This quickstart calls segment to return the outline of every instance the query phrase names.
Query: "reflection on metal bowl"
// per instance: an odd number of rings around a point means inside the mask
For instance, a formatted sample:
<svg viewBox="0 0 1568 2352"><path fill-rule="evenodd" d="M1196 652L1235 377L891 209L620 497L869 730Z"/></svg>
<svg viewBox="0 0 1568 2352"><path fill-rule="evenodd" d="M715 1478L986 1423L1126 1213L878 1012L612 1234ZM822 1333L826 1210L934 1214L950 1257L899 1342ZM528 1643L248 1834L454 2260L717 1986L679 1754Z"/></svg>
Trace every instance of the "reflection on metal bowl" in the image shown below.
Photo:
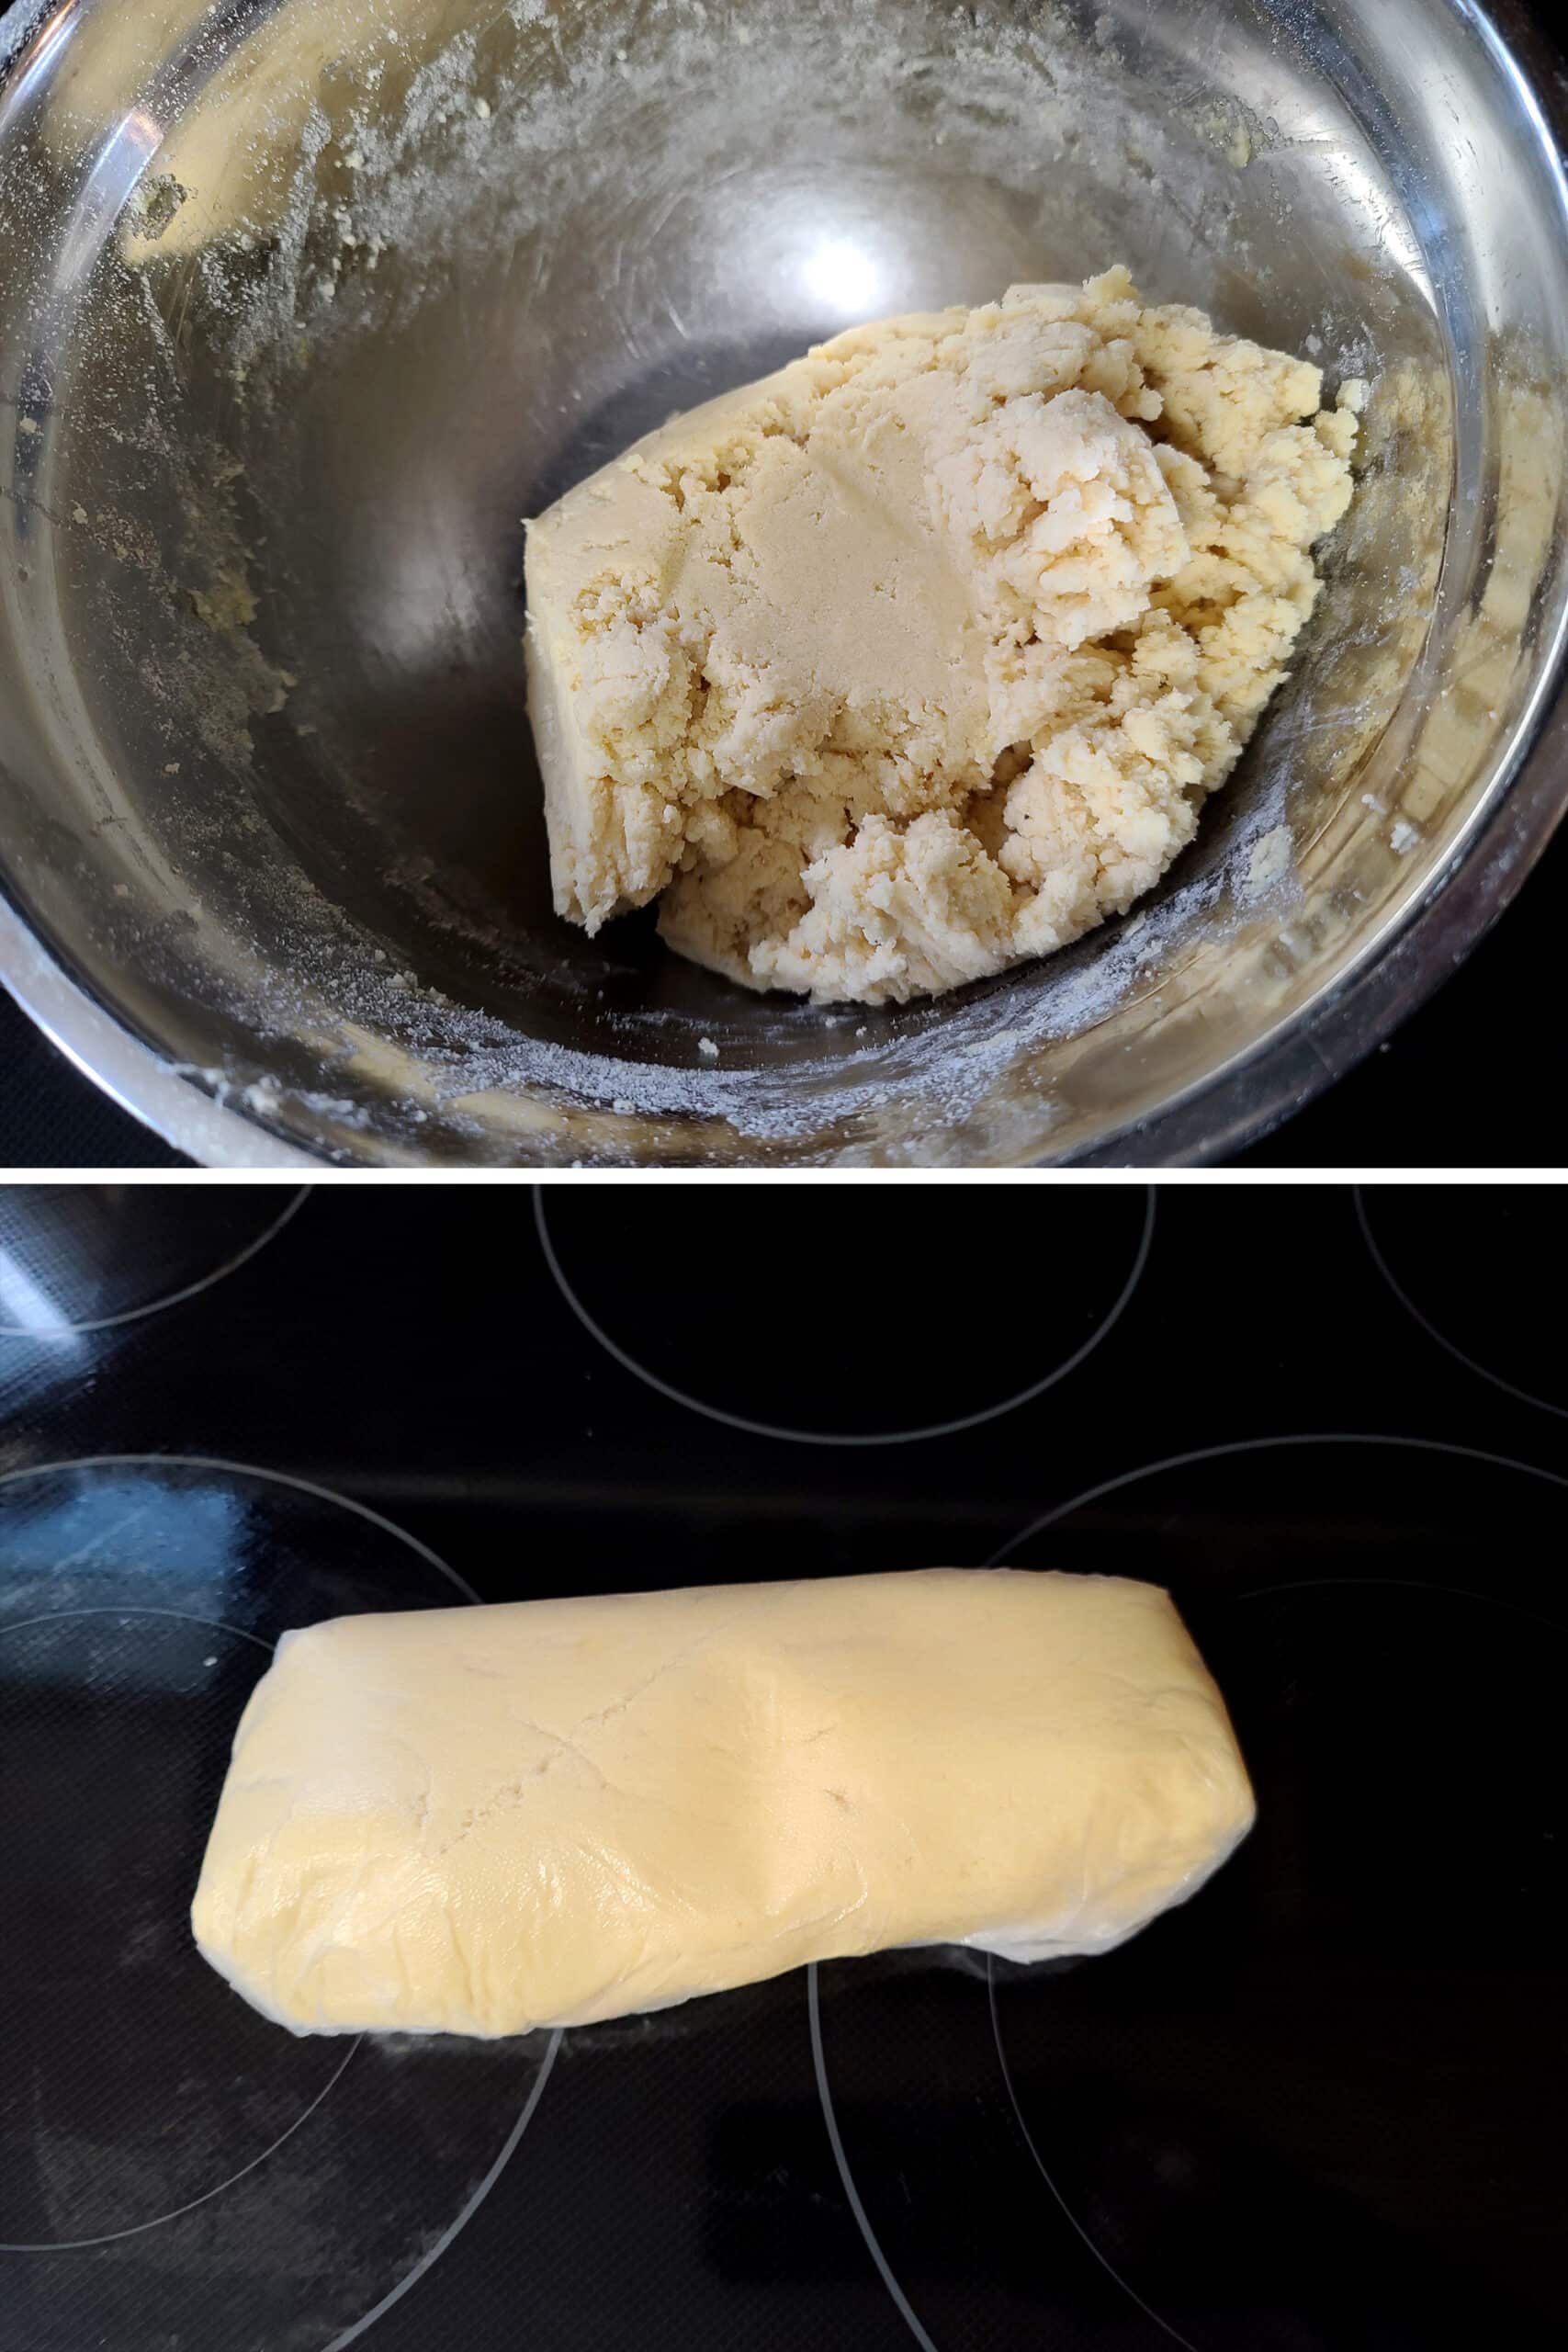
<svg viewBox="0 0 1568 2352"><path fill-rule="evenodd" d="M1521 22L1456 0L1178 0L1154 13L1130 0L867 0L867 6L563 0L73 0L14 11L0 132L0 975L71 1053L172 1140L211 1163L948 1166L1213 1158L1311 1094L1450 969L1520 880L1560 814L1568 295L1568 204ZM746 994L664 954L640 917L587 941L553 916L519 661L521 519L674 409L772 367L856 316L995 297L1010 280L1081 275L1127 260L1147 299L1194 300L1223 323L1370 380L1359 489L1293 672L1193 846L1144 908L1058 956L925 1006L861 1013Z"/></svg>

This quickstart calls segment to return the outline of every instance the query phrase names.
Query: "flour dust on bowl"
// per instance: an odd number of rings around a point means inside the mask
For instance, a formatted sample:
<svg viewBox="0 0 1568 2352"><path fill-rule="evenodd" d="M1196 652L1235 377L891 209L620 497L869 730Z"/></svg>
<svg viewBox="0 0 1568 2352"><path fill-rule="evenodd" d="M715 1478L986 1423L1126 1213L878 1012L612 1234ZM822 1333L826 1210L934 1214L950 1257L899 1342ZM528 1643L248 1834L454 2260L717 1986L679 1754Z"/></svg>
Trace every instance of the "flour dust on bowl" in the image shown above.
<svg viewBox="0 0 1568 2352"><path fill-rule="evenodd" d="M1303 1099L1437 982L1517 886L1562 808L1551 763L1563 636L1568 220L1558 148L1521 18L1447 0L1056 5L637 6L635 0L70 0L10 12L0 126L0 976L78 1060L173 1140L209 1163L961 1165L1214 1156ZM1235 332L1369 385L1351 510L1321 555L1326 582L1283 686L1191 844L1147 899L1066 950L924 1002L844 1009L749 991L669 955L644 912L588 937L556 917L525 699L521 524L677 410L761 376L858 320L996 300L1009 285L1080 279L1124 262L1146 302L1192 302Z"/></svg>

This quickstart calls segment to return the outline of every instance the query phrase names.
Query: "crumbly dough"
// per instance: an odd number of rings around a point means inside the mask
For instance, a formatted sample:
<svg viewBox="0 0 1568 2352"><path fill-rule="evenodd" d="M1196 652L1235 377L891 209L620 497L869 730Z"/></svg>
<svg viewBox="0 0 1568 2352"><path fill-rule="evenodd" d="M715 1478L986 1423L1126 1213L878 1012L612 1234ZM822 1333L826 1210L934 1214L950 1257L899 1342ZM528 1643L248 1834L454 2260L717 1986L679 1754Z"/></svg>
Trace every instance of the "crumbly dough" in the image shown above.
<svg viewBox="0 0 1568 2352"><path fill-rule="evenodd" d="M1252 1796L1223 1703L1166 1593L1130 1580L1008 1571L930 1571L341 1619L286 1635L243 1713L192 1910L202 1952L254 2006L299 2032L394 2029L494 2036L652 2009L824 1958L899 1944L959 1941L1023 1959L1105 1950L1194 1890L1235 1847L1252 1821Z"/></svg>
<svg viewBox="0 0 1568 2352"><path fill-rule="evenodd" d="M1215 331L1190 308L1144 308L1120 267L1083 287L1015 286L999 304L897 318L847 332L773 376L680 417L571 492L528 527L529 701L544 773L557 907L589 930L660 895L662 935L682 954L748 985L874 1003L938 992L1061 946L1146 891L1194 832L1202 802L1231 770L1318 593L1310 550L1348 503L1358 386L1324 414L1317 368Z"/></svg>

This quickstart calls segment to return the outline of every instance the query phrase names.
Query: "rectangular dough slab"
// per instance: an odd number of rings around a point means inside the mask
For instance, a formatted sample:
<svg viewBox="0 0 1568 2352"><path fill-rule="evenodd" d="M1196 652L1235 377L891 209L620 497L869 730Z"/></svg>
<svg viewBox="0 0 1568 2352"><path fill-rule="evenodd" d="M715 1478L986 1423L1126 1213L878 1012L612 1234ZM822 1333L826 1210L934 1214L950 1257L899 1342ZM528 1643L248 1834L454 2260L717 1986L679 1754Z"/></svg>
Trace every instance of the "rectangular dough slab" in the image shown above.
<svg viewBox="0 0 1568 2352"><path fill-rule="evenodd" d="M1132 1580L999 1570L936 1570L339 1619L287 1634L243 1713L193 1906L194 1934L207 1959L258 2008L299 2032L389 2029L494 2036L652 2009L824 1958L897 1945L961 1942L1021 1959L1107 1950L1197 1888L1250 1826L1253 1798L1224 1705L1167 1593Z"/></svg>

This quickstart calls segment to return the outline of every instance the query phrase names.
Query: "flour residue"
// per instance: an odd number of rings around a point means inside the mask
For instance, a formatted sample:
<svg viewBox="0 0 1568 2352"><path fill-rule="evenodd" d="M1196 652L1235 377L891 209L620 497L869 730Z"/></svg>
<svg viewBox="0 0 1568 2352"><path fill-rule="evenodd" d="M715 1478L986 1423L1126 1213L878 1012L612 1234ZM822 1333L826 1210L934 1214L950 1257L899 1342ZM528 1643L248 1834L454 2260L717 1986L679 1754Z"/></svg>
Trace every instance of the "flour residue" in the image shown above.
<svg viewBox="0 0 1568 2352"><path fill-rule="evenodd" d="M1061 242L1066 187L1146 182L1161 191L1162 247L1131 255L1155 298L1181 296L1195 237L1247 263L1251 207L1283 208L1262 169L1270 142L1239 112L1205 130L1216 172L1229 182L1198 220L1185 213L1177 132L1149 119L1131 68L1046 12L958 14L935 40L929 21L887 0L801 28L750 20L747 71L714 85L714 17L684 0L644 7L605 6L588 23L530 0L479 13L455 39L434 39L453 12L431 0L400 0L394 20L353 0L324 0L314 11L278 10L276 43L243 74L222 65L175 128L122 228L125 260L157 293L154 330L174 383L188 366L193 319L222 371L226 447L200 453L181 445L178 392L165 402L170 457L197 491L200 526L166 580L209 652L157 687L207 751L243 775L260 721L330 733L331 679L312 677L309 648L275 644L272 581L297 518L254 509L266 493L243 473L250 438L280 435L300 393L367 342L416 329L426 303L457 282L474 250L513 253L518 305L543 304L558 222L593 216L623 186L630 126L667 140L677 118L698 151L769 155L780 121L810 122L825 156L848 141L870 176L895 172L913 132L1018 211L1020 239L1043 253ZM580 1044L536 1035L422 971L420 956L375 938L299 868L275 859L252 883L289 956L261 959L269 1024L283 1037L307 1039L322 1069L320 1088L268 1080L250 1106L287 1126L295 1105L329 1101L344 1131L378 1125L389 1101L414 1128L434 1118L487 1148L606 1159L689 1155L694 1129L725 1158L735 1138L782 1155L913 1164L942 1159L967 1126L961 1152L1033 1157L1055 1116L1052 1050L1137 1001L1181 959L1217 958L1288 874L1289 794L1324 712L1290 693L1196 843L1137 920L942 1005L840 1027L796 1005L748 1004L728 1034L709 1004L696 1016L654 1002L612 1014L586 972L551 973L554 1003L577 1009ZM1304 657L1332 679L1339 642L1374 635L1380 618L1330 587ZM655 267L659 211L693 200L683 157L652 147L643 192ZM1326 389L1377 369L1370 331L1323 319ZM1362 668L1356 688L1375 741L1392 680ZM400 849L385 879L417 895L427 884ZM326 62L300 70L304 16ZM648 373L657 354L631 348L626 374ZM665 321L666 351L682 349L679 315ZM629 252L606 256L610 268L646 266Z"/></svg>

